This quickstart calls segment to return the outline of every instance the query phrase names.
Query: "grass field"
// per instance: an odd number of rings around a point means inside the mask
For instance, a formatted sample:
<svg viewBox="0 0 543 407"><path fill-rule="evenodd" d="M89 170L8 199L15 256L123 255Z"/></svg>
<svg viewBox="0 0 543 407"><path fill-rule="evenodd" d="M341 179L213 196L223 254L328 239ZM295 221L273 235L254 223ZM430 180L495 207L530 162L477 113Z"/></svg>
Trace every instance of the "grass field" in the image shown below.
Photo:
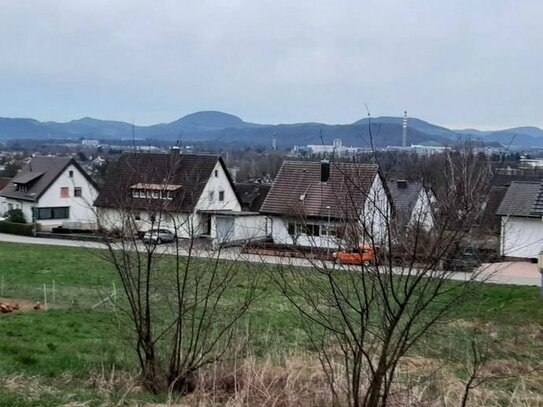
<svg viewBox="0 0 543 407"><path fill-rule="evenodd" d="M0 406L112 405L122 399L126 402L164 402L166 396L152 397L130 386L130 380L138 371L129 344L124 340L115 318L107 306L91 308L112 291L114 284L119 291L120 284L112 267L95 253L84 249L0 243L0 276L3 280L4 297L34 301L43 299L43 285L47 286L49 301L52 300L53 280L55 288L55 301L47 312L34 312L0 315ZM538 395L543 394L543 378L537 369L543 365L543 306L537 287L482 286L475 299L461 307L447 324L441 325L427 342L416 349L414 355L439 361L448 349L462 346L462 334L475 322L485 325L485 331L496 345L496 359L502 364L494 368L504 370L502 385L514 391L519 366L532 368L537 372L524 382L528 391ZM263 280L263 296L251 310L244 324L250 324L252 334L249 338L254 353L259 357L277 353L287 354L306 351L307 342L299 325L298 317L277 289Z"/></svg>

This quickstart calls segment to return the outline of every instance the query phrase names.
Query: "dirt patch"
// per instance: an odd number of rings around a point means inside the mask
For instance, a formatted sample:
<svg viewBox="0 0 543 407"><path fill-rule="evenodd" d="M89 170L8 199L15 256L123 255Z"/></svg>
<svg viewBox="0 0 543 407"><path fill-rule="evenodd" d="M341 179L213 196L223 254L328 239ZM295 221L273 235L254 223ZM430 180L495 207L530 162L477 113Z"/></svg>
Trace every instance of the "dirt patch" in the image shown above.
<svg viewBox="0 0 543 407"><path fill-rule="evenodd" d="M13 308L19 308L12 311L11 314L15 313L28 312L40 312L47 311L42 303L39 303L40 309L36 310L34 308L37 304L37 302L24 299L10 298L4 298L0 297L0 304L6 304ZM51 309L60 308L59 306L55 305L47 304L47 310ZM0 313L0 315L8 315L11 313Z"/></svg>

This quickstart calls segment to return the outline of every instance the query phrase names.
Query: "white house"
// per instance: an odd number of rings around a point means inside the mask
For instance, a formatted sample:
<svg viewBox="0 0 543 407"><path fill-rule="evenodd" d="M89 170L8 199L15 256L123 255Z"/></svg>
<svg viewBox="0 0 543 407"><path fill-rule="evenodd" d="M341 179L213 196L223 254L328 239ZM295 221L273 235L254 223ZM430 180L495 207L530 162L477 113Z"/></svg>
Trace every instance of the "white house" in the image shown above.
<svg viewBox="0 0 543 407"><path fill-rule="evenodd" d="M395 208L395 221L398 222L400 227L412 225L419 225L425 230L430 230L434 227L435 221L433 206L436 202L436 198L432 191L426 188L419 182L409 182L405 180L389 181L387 186Z"/></svg>
<svg viewBox="0 0 543 407"><path fill-rule="evenodd" d="M543 183L539 182L516 181L511 183L497 211L497 215L501 217L500 246L501 255L514 258L538 258L539 253L543 250Z"/></svg>
<svg viewBox="0 0 543 407"><path fill-rule="evenodd" d="M7 210L17 208L22 210L26 222L35 222L40 230L50 230L55 227L63 227L77 229L92 229L96 227L96 217L92 204L97 195L97 189L95 184L89 176L74 159L67 157L56 157L34 156L0 193Z"/></svg>
<svg viewBox="0 0 543 407"><path fill-rule="evenodd" d="M282 166L273 185L262 206L261 213L270 216L270 227L274 243L319 248L334 248L352 243L355 239L379 243L385 238L391 209L388 197L377 165L342 163L295 161L285 161Z"/></svg>
<svg viewBox="0 0 543 407"><path fill-rule="evenodd" d="M142 152L123 154L120 158L95 202L100 225L106 229L129 230L127 226L139 233L158 228L171 230L181 238L206 238L215 244L238 242L266 238L266 217L256 212L243 210L236 189L221 157L217 155L193 154L183 154L175 147L170 153L162 153Z"/></svg>

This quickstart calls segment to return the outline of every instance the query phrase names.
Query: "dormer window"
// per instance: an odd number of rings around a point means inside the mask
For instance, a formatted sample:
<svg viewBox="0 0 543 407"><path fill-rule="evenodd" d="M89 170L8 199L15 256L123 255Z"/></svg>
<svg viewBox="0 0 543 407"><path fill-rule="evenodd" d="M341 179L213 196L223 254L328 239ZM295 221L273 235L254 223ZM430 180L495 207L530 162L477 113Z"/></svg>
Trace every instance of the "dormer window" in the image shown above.
<svg viewBox="0 0 543 407"><path fill-rule="evenodd" d="M135 198L160 199L163 200L173 200L174 192L180 189L182 185L164 184L152 184L138 183L130 187L132 197Z"/></svg>

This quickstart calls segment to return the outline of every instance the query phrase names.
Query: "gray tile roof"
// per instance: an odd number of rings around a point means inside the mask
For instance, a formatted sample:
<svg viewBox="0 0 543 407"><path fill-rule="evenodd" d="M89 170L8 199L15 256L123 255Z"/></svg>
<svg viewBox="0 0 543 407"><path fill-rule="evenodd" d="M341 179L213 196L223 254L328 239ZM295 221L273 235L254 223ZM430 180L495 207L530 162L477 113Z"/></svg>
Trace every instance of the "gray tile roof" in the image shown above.
<svg viewBox="0 0 543 407"><path fill-rule="evenodd" d="M275 181L261 208L261 213L280 215L318 217L325 218L329 216L334 218L343 219L358 217L360 211L375 180L379 175L377 165L369 164L330 163L330 176L328 182L321 183L321 163L305 161L284 161Z"/></svg>
<svg viewBox="0 0 543 407"><path fill-rule="evenodd" d="M64 170L70 163L74 163L78 167L79 167L73 159L69 157L58 157L34 156L31 160L12 180L5 188L0 191L0 196L27 201L37 201L40 197ZM23 184L27 187L25 191L17 190L16 184ZM88 175L81 169L86 176Z"/></svg>
<svg viewBox="0 0 543 407"><path fill-rule="evenodd" d="M507 192L508 188L507 186L492 186L490 190L485 209L481 218L480 225L492 231L497 232L499 229L501 223L497 212L504 197Z"/></svg>
<svg viewBox="0 0 543 407"><path fill-rule="evenodd" d="M543 214L543 197L542 182L525 182L517 181L511 183L497 211L497 215L502 216L536 217L541 217Z"/></svg>
<svg viewBox="0 0 543 407"><path fill-rule="evenodd" d="M247 211L258 212L260 211L261 207L269 192L272 185L267 184L251 183L236 183L235 186L239 197L241 201L242 209Z"/></svg>
<svg viewBox="0 0 543 407"><path fill-rule="evenodd" d="M418 182L411 182L405 181L405 187L401 187L397 184L402 181L389 181L387 185L395 207L396 213L401 216L408 218L411 216L411 213L423 187L422 183Z"/></svg>

